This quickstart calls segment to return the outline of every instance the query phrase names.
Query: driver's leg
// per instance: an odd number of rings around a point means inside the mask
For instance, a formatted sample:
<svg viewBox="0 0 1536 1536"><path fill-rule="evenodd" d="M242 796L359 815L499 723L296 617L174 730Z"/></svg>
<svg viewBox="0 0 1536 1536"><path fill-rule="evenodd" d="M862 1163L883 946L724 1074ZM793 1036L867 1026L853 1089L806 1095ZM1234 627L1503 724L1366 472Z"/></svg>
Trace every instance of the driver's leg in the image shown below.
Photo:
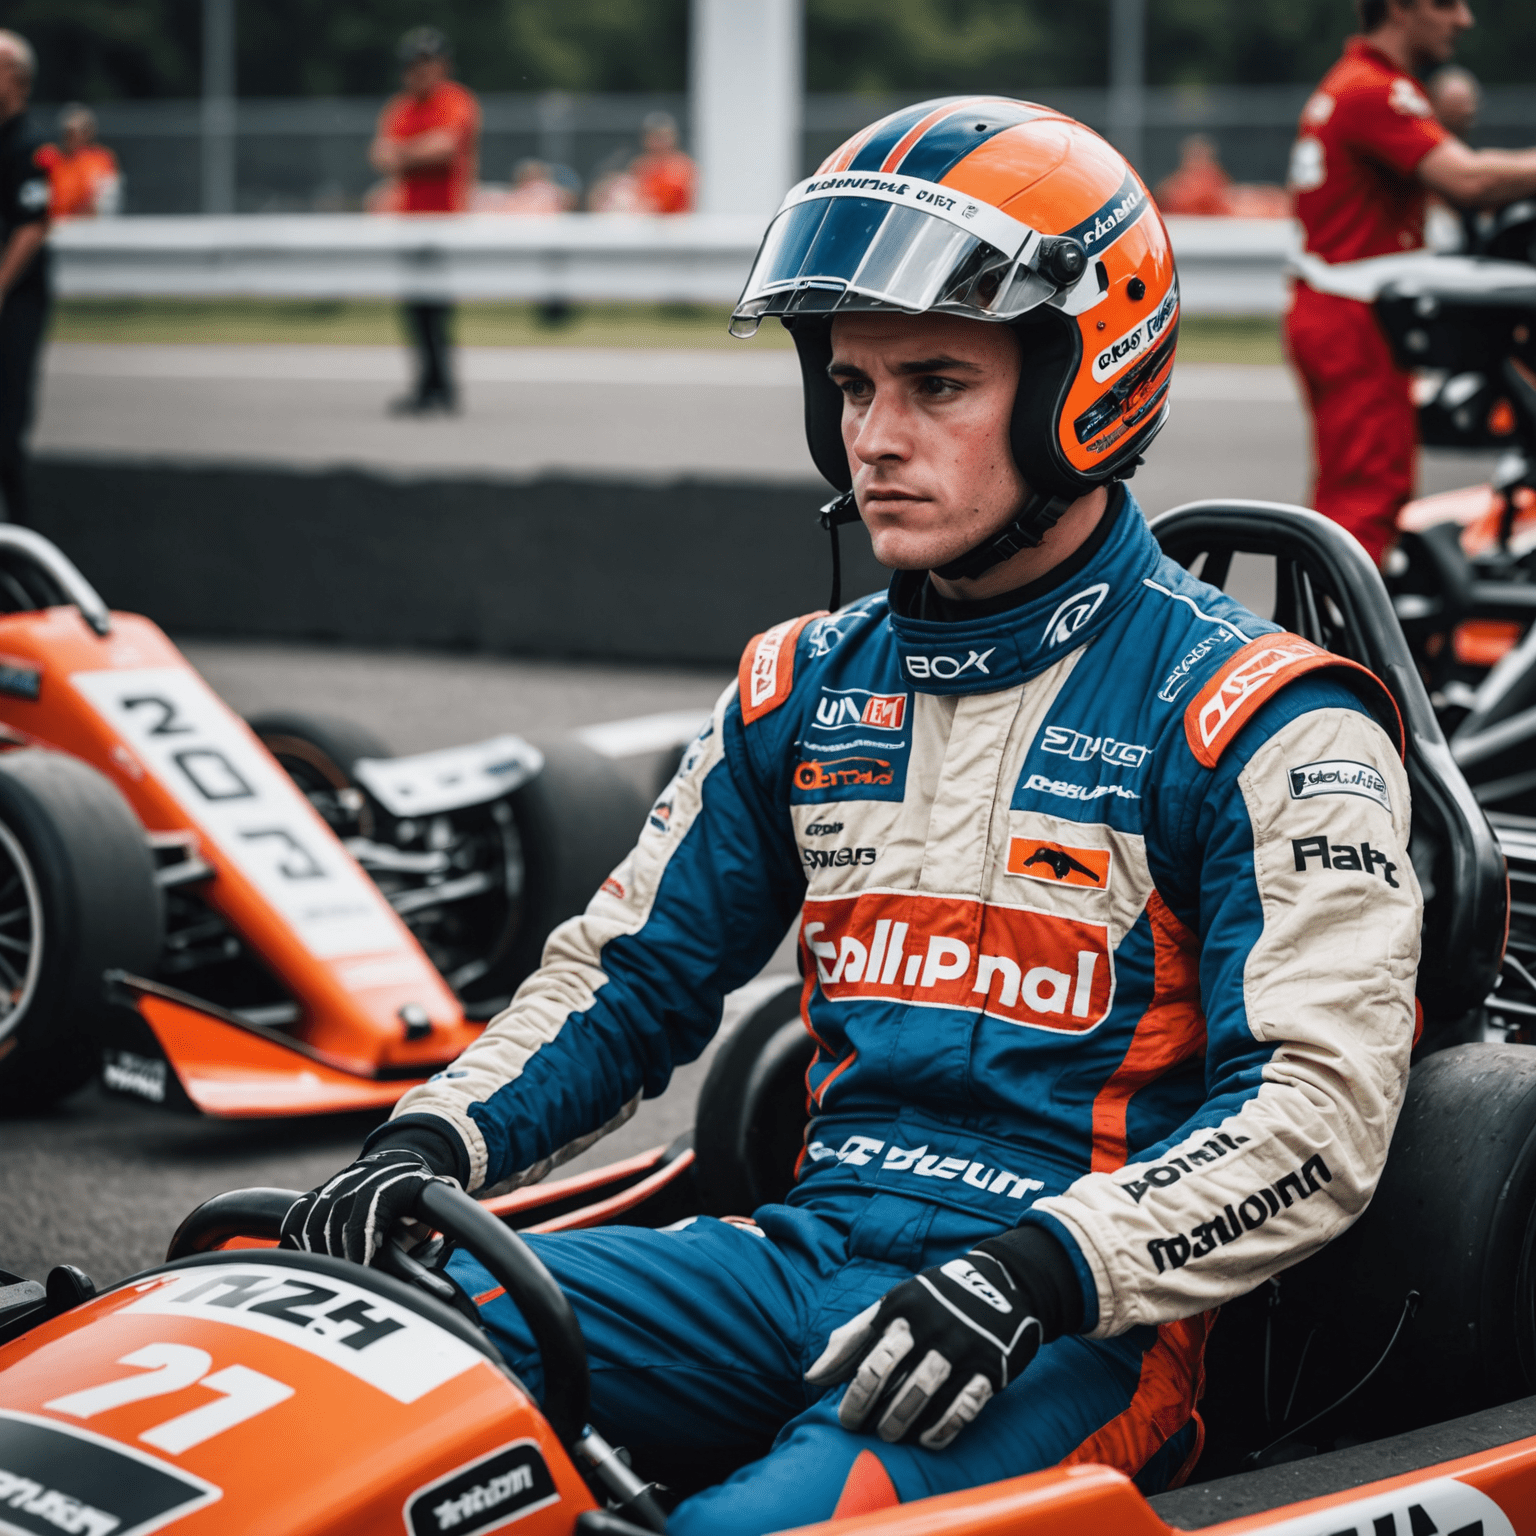
<svg viewBox="0 0 1536 1536"><path fill-rule="evenodd" d="M776 1208L775 1241L750 1224L699 1218L671 1229L606 1228L526 1238L570 1299L584 1334L592 1376L592 1423L608 1440L628 1447L640 1472L675 1486L699 1485L696 1469L714 1470L710 1481L766 1451L783 1424L806 1407L801 1341L829 1295L848 1285L838 1272L846 1263L841 1235L808 1213ZM531 1336L516 1309L476 1261L459 1253L449 1271L480 1306L482 1319L511 1366L538 1396L544 1383ZM850 1316L869 1301L862 1291L843 1308Z"/></svg>
<svg viewBox="0 0 1536 1536"><path fill-rule="evenodd" d="M939 1453L908 1445L891 1446L870 1435L848 1433L835 1417L842 1391L833 1391L786 1426L769 1455L683 1503L668 1520L668 1536L756 1536L973 1487L1067 1463L1095 1461L1117 1467L1157 1492L1187 1470L1198 1448L1198 1422L1193 1415L1207 1322L1199 1317L1157 1329L1145 1327L1113 1340L1061 1339L1043 1349L1021 1378L987 1406L950 1447Z"/></svg>

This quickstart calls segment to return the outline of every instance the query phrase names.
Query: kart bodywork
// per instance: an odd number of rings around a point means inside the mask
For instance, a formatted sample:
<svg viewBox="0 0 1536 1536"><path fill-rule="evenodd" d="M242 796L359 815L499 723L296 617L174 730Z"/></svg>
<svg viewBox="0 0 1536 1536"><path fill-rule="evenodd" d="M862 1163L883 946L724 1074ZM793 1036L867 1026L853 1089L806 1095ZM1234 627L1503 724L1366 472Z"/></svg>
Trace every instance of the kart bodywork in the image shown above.
<svg viewBox="0 0 1536 1536"><path fill-rule="evenodd" d="M101 1051L107 1087L220 1116L292 1115L381 1107L458 1055L529 967L551 922L577 909L532 911L528 845L548 828L528 825L531 799L547 792L546 754L516 736L407 759L371 755L338 766L307 741L256 733L208 687L167 637L146 617L109 611L67 559L36 533L0 527L0 682L0 776L21 798L0 806L8 891L0 922L0 1087L9 1072L40 1097L76 1085L75 1061ZM629 844L640 811L621 780L606 805L589 795L586 831L600 830L576 881L599 879ZM110 873L91 862L100 856L74 802L48 803L49 785L67 778L84 794L101 840L122 844ZM79 991L45 1018L36 973L47 963L74 970ZM477 902L490 913L456 947L433 940ZM105 884L117 914L94 914L86 887ZM66 841L51 891L47 843ZM139 924L132 942L120 931L125 914ZM292 775L310 773L309 793Z"/></svg>

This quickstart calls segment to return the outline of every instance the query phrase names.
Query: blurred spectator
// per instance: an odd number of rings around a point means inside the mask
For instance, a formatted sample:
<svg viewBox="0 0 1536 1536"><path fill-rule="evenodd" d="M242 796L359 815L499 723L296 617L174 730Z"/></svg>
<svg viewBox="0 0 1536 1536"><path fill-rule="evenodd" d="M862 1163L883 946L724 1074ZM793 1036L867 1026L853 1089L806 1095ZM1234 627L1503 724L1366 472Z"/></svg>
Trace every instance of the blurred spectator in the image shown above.
<svg viewBox="0 0 1536 1536"><path fill-rule="evenodd" d="M410 214L466 211L477 176L480 112L474 94L450 78L451 54L446 38L434 28L418 26L405 34L398 47L404 89L383 108L369 156L373 167L395 184L370 201L370 208ZM450 361L451 304L438 300L412 300L404 306L405 319L417 351L418 377L415 390L392 406L397 413L417 414L458 408Z"/></svg>
<svg viewBox="0 0 1536 1536"><path fill-rule="evenodd" d="M1181 146L1180 162L1176 170L1156 186L1153 198L1162 214L1220 216L1230 213L1229 194L1233 181L1219 162L1216 145L1210 138L1199 134L1186 137Z"/></svg>
<svg viewBox="0 0 1536 1536"><path fill-rule="evenodd" d="M593 179L588 196L588 210L595 213L637 214L650 211L643 201L638 179L627 169L600 171Z"/></svg>
<svg viewBox="0 0 1536 1536"><path fill-rule="evenodd" d="M1220 164L1216 143L1204 135L1193 135L1183 140L1179 167L1155 188L1154 199L1163 214L1260 218L1284 218L1291 213L1289 194L1279 185L1235 183Z"/></svg>
<svg viewBox="0 0 1536 1536"><path fill-rule="evenodd" d="M1426 82L1426 92L1435 115L1444 127L1459 138L1466 140L1475 124L1480 106L1480 85L1470 70L1458 65L1446 65L1435 71Z"/></svg>
<svg viewBox="0 0 1536 1536"><path fill-rule="evenodd" d="M110 149L96 142L97 123L94 113L82 104L69 104L60 111L59 122L62 145L46 144L38 154L38 163L47 168L51 184L52 214L54 218L112 216L120 212L122 180L116 157Z"/></svg>
<svg viewBox="0 0 1536 1536"><path fill-rule="evenodd" d="M46 249L51 192L48 177L37 161L38 147L27 125L26 108L35 71L34 53L25 39L13 32L0 30L0 494L4 501L4 514L11 522L29 523L25 438L32 418L37 360L50 304L48 253Z"/></svg>
<svg viewBox="0 0 1536 1536"><path fill-rule="evenodd" d="M537 159L524 159L515 166L512 188L499 192L476 204L478 211L510 213L525 215L551 215L568 211L576 206L577 196L571 187L556 177L554 168Z"/></svg>
<svg viewBox="0 0 1536 1536"><path fill-rule="evenodd" d="M680 149L678 128L675 120L666 112L655 112L647 115L642 124L642 153L631 163L630 172L636 182L643 211L664 214L684 213L693 210L696 172L692 159Z"/></svg>

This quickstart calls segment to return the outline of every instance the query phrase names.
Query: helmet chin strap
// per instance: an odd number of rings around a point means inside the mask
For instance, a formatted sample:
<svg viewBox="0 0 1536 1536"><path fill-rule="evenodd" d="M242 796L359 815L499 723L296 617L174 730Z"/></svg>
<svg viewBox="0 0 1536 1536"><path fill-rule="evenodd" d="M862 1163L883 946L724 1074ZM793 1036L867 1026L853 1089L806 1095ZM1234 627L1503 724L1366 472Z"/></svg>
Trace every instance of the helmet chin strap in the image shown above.
<svg viewBox="0 0 1536 1536"><path fill-rule="evenodd" d="M1018 514L998 532L970 550L933 569L933 573L947 580L974 579L1023 549L1036 547L1074 501L1072 496L1054 496L1031 490Z"/></svg>

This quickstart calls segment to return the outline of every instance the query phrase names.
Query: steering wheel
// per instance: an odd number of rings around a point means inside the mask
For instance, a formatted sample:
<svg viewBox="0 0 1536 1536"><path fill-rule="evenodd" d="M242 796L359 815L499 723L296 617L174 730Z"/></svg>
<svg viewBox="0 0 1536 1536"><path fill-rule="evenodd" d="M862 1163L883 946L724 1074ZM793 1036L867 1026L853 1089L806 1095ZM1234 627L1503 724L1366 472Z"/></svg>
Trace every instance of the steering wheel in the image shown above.
<svg viewBox="0 0 1536 1536"><path fill-rule="evenodd" d="M571 1450L585 1435L590 1396L590 1378L584 1341L575 1312L552 1275L522 1239L467 1194L449 1184L435 1182L424 1185L413 1216L456 1242L478 1260L502 1287L527 1322L539 1354L545 1379L544 1416L563 1445ZM252 1188L221 1193L197 1207L179 1226L167 1250L168 1263L207 1251L236 1236L277 1240L282 1220L300 1192L271 1188ZM437 1289L445 1283L392 1244L394 1250L389 1268L441 1299Z"/></svg>

